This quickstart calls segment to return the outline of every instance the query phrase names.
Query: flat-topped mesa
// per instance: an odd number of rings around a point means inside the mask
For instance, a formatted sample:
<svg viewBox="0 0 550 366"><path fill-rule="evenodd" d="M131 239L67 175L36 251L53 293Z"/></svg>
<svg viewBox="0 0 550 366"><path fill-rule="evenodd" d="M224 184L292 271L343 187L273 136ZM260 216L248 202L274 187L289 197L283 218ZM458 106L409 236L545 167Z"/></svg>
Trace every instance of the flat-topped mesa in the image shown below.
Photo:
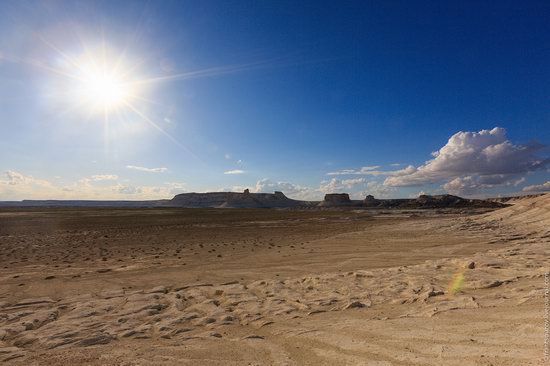
<svg viewBox="0 0 550 366"><path fill-rule="evenodd" d="M486 200L464 198L448 194L444 194L440 195L436 195L432 196L428 195L421 195L416 199L409 204L417 208L492 208L505 207L502 204Z"/></svg>
<svg viewBox="0 0 550 366"><path fill-rule="evenodd" d="M295 207L305 205L306 202L290 199L285 196L282 192L268 193L252 193L246 188L242 193L238 192L220 192L198 193L184 193L175 196L166 206L177 207L217 208L278 208Z"/></svg>
<svg viewBox="0 0 550 366"><path fill-rule="evenodd" d="M468 199L448 194L444 194L442 195L437 195L433 196L429 195L421 195L416 199L416 203L420 205L439 206L447 207L449 206L466 205L474 201Z"/></svg>
<svg viewBox="0 0 550 366"><path fill-rule="evenodd" d="M324 197L324 201L340 203L346 203L351 202L349 195L350 194L344 193L334 193L330 194L326 194Z"/></svg>
<svg viewBox="0 0 550 366"><path fill-rule="evenodd" d="M350 199L349 194L345 193L330 193L332 194L327 194L324 196L324 200L318 205L320 206L341 206L350 205L353 203Z"/></svg>

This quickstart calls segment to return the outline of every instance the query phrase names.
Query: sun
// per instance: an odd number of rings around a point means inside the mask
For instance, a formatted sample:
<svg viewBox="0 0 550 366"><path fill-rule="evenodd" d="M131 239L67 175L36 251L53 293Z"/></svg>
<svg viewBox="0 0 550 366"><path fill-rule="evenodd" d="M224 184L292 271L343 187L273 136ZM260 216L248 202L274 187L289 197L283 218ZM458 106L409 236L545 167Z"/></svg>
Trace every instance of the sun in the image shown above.
<svg viewBox="0 0 550 366"><path fill-rule="evenodd" d="M132 99L132 91L130 86L123 78L122 74L118 74L115 70L91 64L86 64L81 66L78 80L79 88L79 98L82 103L86 104L93 109L107 111L115 109L125 105Z"/></svg>
<svg viewBox="0 0 550 366"><path fill-rule="evenodd" d="M153 98L154 90L160 83L210 77L238 72L265 66L267 62L258 62L250 64L220 66L169 74L165 69L160 76L151 74L151 70L143 70L151 61L150 56L144 57L135 54L125 45L114 47L105 41L87 41L80 39L80 43L64 50L41 36L41 41L53 51L48 62L31 62L31 65L47 71L49 76L46 97L56 103L57 114L76 116L75 120L81 123L94 122L103 123L105 146L115 135L122 136L122 130L135 131L141 124L145 123L194 156L191 151L167 131L172 126L165 126L166 117L158 119L150 115L162 113L152 108L168 110L174 109Z"/></svg>

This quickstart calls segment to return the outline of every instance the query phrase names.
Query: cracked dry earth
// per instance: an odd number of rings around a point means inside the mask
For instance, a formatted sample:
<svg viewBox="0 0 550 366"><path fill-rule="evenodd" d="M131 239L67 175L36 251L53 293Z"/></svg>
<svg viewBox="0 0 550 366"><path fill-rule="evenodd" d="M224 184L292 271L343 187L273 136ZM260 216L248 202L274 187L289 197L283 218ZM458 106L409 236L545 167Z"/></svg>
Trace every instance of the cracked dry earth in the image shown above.
<svg viewBox="0 0 550 366"><path fill-rule="evenodd" d="M53 271L56 283L46 280L44 266L36 287L45 282L51 287L37 292L45 296L29 297L3 292L0 304L0 360L15 365L39 365L72 364L113 365L202 364L229 365L542 365L543 347L543 308L544 274L550 267L550 227L535 220L527 225L507 224L500 212L483 215L465 215L428 213L391 215L348 213L326 219L328 226L334 223L349 230L332 234L323 231L323 237L308 236L303 251L290 250L302 242L299 233L288 242L264 221L265 243L281 243L281 254L257 245L253 257L240 252L226 262L212 263L204 258L205 267L187 268L175 265L172 258L164 260L166 273L155 274L156 265L143 260L129 270L125 267L104 272L90 271L74 279L77 263L64 271ZM63 282L79 281L84 289L80 293ZM18 267L22 279L38 275ZM217 267L223 273L216 276L202 276L204 271L215 271ZM135 283L148 276L154 278L141 288ZM298 225L312 226L310 219L303 219ZM224 250L217 250L226 258L231 245ZM130 286L127 280L128 275L136 277ZM195 235L208 240L208 232ZM7 284L1 289L13 289L14 284Z"/></svg>

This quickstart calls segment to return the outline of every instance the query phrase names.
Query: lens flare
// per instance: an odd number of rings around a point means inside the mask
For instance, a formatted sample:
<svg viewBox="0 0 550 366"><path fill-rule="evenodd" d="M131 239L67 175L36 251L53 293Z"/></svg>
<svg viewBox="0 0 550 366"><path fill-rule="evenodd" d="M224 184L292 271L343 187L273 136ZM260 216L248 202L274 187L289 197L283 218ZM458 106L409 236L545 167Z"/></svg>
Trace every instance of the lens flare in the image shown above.
<svg viewBox="0 0 550 366"><path fill-rule="evenodd" d="M465 279L464 272L464 268L460 268L453 276L451 281L448 286L448 293L452 295L454 295L459 292L460 292L463 286Z"/></svg>

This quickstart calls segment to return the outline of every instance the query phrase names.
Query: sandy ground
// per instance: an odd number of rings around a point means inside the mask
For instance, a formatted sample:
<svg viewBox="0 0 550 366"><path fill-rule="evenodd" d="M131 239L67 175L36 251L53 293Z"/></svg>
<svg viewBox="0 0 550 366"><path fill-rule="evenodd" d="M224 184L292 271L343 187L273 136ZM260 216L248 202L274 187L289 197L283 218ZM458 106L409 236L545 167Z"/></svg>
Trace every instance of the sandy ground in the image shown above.
<svg viewBox="0 0 550 366"><path fill-rule="evenodd" d="M544 274L550 266L550 195L521 204L489 213L430 211L331 211L164 209L135 210L92 209L0 210L0 360L15 365L433 365L544 365Z"/></svg>

